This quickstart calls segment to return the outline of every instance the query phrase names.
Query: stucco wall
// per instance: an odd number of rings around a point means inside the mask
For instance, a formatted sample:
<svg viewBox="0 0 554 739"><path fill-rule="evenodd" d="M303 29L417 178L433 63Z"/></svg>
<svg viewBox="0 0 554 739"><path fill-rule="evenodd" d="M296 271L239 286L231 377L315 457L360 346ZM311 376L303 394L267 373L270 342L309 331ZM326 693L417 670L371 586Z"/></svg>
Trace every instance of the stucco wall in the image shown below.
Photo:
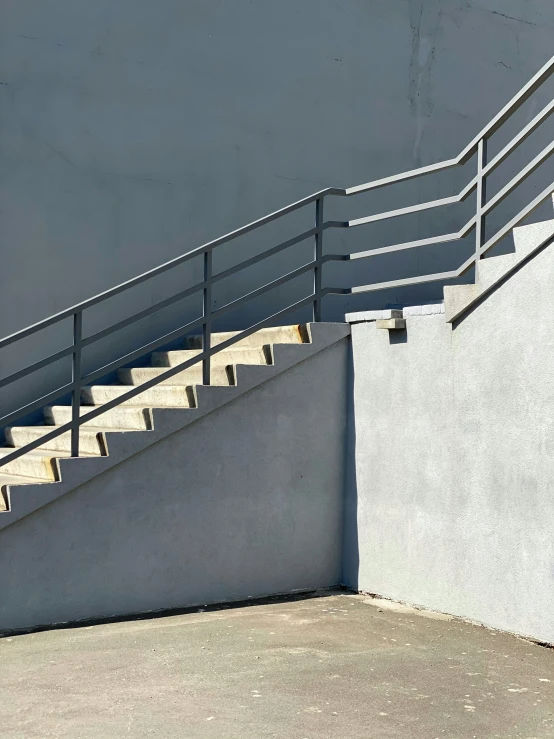
<svg viewBox="0 0 554 739"><path fill-rule="evenodd" d="M554 9L550 0L269 0L225 2L213 0L102 0L92 3L81 0L6 0L0 7L0 252L1 264L0 335L4 336L326 185L348 186L456 155L470 139L550 56ZM332 251L366 248L451 230L467 220L464 208L431 219L425 215L351 233L329 235L326 248ZM326 273L327 282L365 282L444 268L460 259L456 250L433 247L392 258L379 257L349 272L346 264ZM328 217L352 217L456 191L468 173L460 173L330 207ZM164 278L91 312L84 322L88 333L178 290L201 277L201 265L194 263L169 280ZM156 336L161 329L183 323L200 309L200 296L123 336L100 344L86 360L87 367ZM308 259L310 245L276 257L215 292L218 305ZM439 286L327 301L326 320L338 320L346 311L398 302L424 302L440 296ZM69 323L0 355L0 372L7 373L68 343ZM312 212L222 251L216 269L269 245L273 240L311 224ZM225 323L238 326L308 292L308 277L230 315ZM47 387L47 373L2 396L7 407ZM529 199L518 192L510 207Z"/></svg>
<svg viewBox="0 0 554 739"><path fill-rule="evenodd" d="M328 348L133 457L3 530L0 537L0 630L88 618L232 600L335 585L341 580L342 490L345 451L347 338ZM25 495L24 488L13 494Z"/></svg>
<svg viewBox="0 0 554 739"><path fill-rule="evenodd" d="M442 315L408 317L405 335L376 329L373 322L352 326L354 419L350 435L349 465L353 465L348 487L345 562L345 582L359 589L471 619L548 642L554 642L554 381L552 370L554 359L554 250L551 245L451 329Z"/></svg>

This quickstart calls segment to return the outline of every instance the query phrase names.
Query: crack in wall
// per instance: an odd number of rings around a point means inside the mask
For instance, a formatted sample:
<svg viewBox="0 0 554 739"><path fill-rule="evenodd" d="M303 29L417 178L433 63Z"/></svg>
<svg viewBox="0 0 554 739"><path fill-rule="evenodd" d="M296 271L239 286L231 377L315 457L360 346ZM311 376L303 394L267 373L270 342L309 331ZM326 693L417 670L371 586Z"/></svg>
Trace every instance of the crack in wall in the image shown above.
<svg viewBox="0 0 554 739"><path fill-rule="evenodd" d="M410 109L416 120L416 132L413 150L413 157L417 166L421 165L420 147L425 127L434 110L434 104L432 92L432 70L436 55L436 41L440 28L442 13L441 5L445 0L413 0L410 4L410 24L412 35L412 52L410 61L409 80L409 95Z"/></svg>
<svg viewBox="0 0 554 739"><path fill-rule="evenodd" d="M504 18L512 21L529 25L536 27L540 27L540 25L531 21L526 20L521 18L514 17L498 11L491 10L490 13L496 15L500 16Z"/></svg>
<svg viewBox="0 0 554 739"><path fill-rule="evenodd" d="M165 185L169 185L173 186L175 183L146 175L132 174L103 170L96 170L76 163L66 154L61 150L40 136L23 126L22 131L29 137L35 140L53 152L58 157L75 169L97 177L117 177L133 181L148 182Z"/></svg>

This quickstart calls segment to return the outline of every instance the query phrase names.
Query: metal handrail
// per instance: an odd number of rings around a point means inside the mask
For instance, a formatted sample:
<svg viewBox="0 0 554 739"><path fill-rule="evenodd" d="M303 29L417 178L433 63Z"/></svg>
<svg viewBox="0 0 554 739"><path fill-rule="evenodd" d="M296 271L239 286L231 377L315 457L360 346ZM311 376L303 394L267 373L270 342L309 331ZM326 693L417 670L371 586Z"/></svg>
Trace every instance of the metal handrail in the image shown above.
<svg viewBox="0 0 554 739"><path fill-rule="evenodd" d="M554 191L554 182L491 238L485 241L486 216L554 152L554 140L489 201L486 195L486 178L554 112L554 99L550 102L491 160L487 161L487 141L542 85L554 72L554 56L522 89L455 158L349 188L327 188L304 198L220 237L82 302L0 340L0 349L68 318L73 318L73 341L71 345L0 380L0 389L67 356L72 356L72 378L71 382L1 418L0 426L4 426L70 392L72 396L72 420L0 459L0 467L67 431L71 431L71 456L79 455L79 428L83 424L201 361L203 366L203 384L210 385L211 356L229 347L254 332L309 304L313 303L313 321L321 321L322 298L329 294L354 294L441 280L455 279L475 265L476 270L482 256L541 204ZM377 255L459 240L476 230L475 252L457 270L346 288L322 287L322 269L326 262L364 259ZM475 190L477 194L476 212L458 232L396 244L353 254L337 255L323 253L323 233L330 228L352 228L465 201ZM466 164L477 153L477 173L458 195L347 221L324 221L324 199L330 196L349 197ZM80 411L80 393L84 385L198 328L202 330L203 348L199 355L166 370L147 382L81 416ZM87 337L82 337L82 317L85 310L201 255L203 259L204 272L202 281L156 304ZM203 300L202 316L85 375L81 369L82 349L197 292L202 292ZM313 293L214 347L211 343L212 324L219 317L309 271L313 274ZM315 223L314 227L214 275L212 262L214 249L315 202ZM212 302L212 288L215 283L310 238L314 238L314 257L312 261L214 310Z"/></svg>

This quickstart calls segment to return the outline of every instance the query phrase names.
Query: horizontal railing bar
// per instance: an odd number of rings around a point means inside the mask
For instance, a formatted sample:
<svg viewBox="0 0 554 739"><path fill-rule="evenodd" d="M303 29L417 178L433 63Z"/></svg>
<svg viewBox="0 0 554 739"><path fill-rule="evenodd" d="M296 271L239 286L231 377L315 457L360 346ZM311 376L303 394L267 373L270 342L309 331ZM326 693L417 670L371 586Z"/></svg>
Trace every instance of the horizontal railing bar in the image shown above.
<svg viewBox="0 0 554 739"><path fill-rule="evenodd" d="M412 214L423 211L454 204L464 201L477 186L477 178L474 178L458 195L419 204L403 208L348 221L348 227L353 227L377 222L398 217Z"/></svg>
<svg viewBox="0 0 554 739"><path fill-rule="evenodd" d="M305 232L282 243L266 251L256 255L228 269L213 276L212 281L214 283L228 277L241 269L245 269L286 249L302 241L314 236L318 231L315 227Z"/></svg>
<svg viewBox="0 0 554 739"><path fill-rule="evenodd" d="M454 196L448 198L422 203L415 206L411 206L374 215L351 220L348 223L348 227L354 227L364 225L416 213L422 211L453 204L459 202L458 196Z"/></svg>
<svg viewBox="0 0 554 739"><path fill-rule="evenodd" d="M31 451L32 451L51 440L71 430L72 423L70 422L60 427L56 427L53 431L26 444L25 446L18 448L12 453L0 458L0 469L5 465ZM44 450L45 455L56 457L56 454L55 450Z"/></svg>
<svg viewBox="0 0 554 739"><path fill-rule="evenodd" d="M257 289L248 293L240 298L226 304L217 310L212 312L212 320L217 318L239 307L243 304L307 272L314 269L317 262L313 261L308 263Z"/></svg>
<svg viewBox="0 0 554 739"><path fill-rule="evenodd" d="M164 373L136 387L131 386L130 391L110 401L81 417L80 418L80 425L95 418L100 415L137 396L156 385L183 370L181 365L176 367L170 368ZM240 337L234 337L231 343L235 343L242 338L266 326L270 326L273 321L310 303L313 302L313 295L311 295L261 321L256 324L242 333ZM197 363L202 360L204 356L204 351L200 355L182 364ZM216 351L209 352L213 354L223 350L218 347L226 348L231 339L222 344L212 348Z"/></svg>
<svg viewBox="0 0 554 739"><path fill-rule="evenodd" d="M458 166L459 162L458 159L451 159L445 161L408 171L400 174L387 177L346 189L345 196L351 196L377 189L393 184L412 179L439 171Z"/></svg>
<svg viewBox="0 0 554 739"><path fill-rule="evenodd" d="M0 419L0 427L7 425L11 422L20 418L40 408L41 408L49 402L62 396L73 390L73 383L69 383L48 394L47 394L7 415L1 418Z"/></svg>
<svg viewBox="0 0 554 739"><path fill-rule="evenodd" d="M354 294L378 291L391 288L408 286L443 280L454 279L460 276L457 270L445 272L419 276L397 280L380 282L362 286L358 286L351 288L326 288L327 291L334 294ZM474 255L469 259L472 263L476 260Z"/></svg>
<svg viewBox="0 0 554 739"><path fill-rule="evenodd" d="M0 388L19 380L35 371L37 371L62 358L71 355L74 347L70 346L62 350L19 371L12 374L7 377L0 380Z"/></svg>
<svg viewBox="0 0 554 739"><path fill-rule="evenodd" d="M503 162L506 157L521 145L534 131L545 120L554 112L554 98L531 122L495 156L483 170L483 176L488 176Z"/></svg>
<svg viewBox="0 0 554 739"><path fill-rule="evenodd" d="M451 279L458 276L456 270L446 272L419 276L372 284L372 285L359 286L351 288L351 294L363 293L367 292L376 291L389 288L421 284L428 282L438 281L444 279Z"/></svg>
<svg viewBox="0 0 554 739"><path fill-rule="evenodd" d="M453 271L384 282L348 289L351 294L375 291L396 287L406 286L441 280L454 279L463 275L475 262L475 254L472 254L459 268ZM545 200L554 193L554 181L503 228L483 245L480 251L480 257L507 235L537 208ZM344 294L344 288L326 288L327 292Z"/></svg>
<svg viewBox="0 0 554 739"><path fill-rule="evenodd" d="M526 179L550 156L554 153L554 140L546 147L523 169L492 198L487 203L481 210L483 215L489 213L498 205L520 184Z"/></svg>
<svg viewBox="0 0 554 739"><path fill-rule="evenodd" d="M554 71L554 55L535 75L479 133L468 145L462 152L458 158L461 163L465 163L472 155L475 151L481 139L485 138L489 138L502 126L504 122L524 104L529 98L550 76Z"/></svg>
<svg viewBox="0 0 554 739"><path fill-rule="evenodd" d="M470 233L475 226L475 217L473 217L461 230L457 232L410 242L406 242L395 245L360 252L356 252L348 255L349 260L362 259L378 255L428 246L460 240Z"/></svg>
<svg viewBox="0 0 554 739"><path fill-rule="evenodd" d="M419 276L392 281L388 281L350 288L325 288L330 292L336 294L353 294L367 292L377 291L394 287L401 287L430 282L457 278L464 274L474 263L476 258L474 253L457 269L446 272Z"/></svg>
<svg viewBox="0 0 554 739"><path fill-rule="evenodd" d="M548 198L554 193L554 181L549 186L542 191L535 199L524 208L509 222L502 228L482 246L480 253L482 255L484 254L497 243L505 237L526 218L535 210Z"/></svg>
<svg viewBox="0 0 554 739"><path fill-rule="evenodd" d="M187 297L203 289L203 282L195 285L171 297L132 316L102 330L82 340L82 347L85 347L106 337L118 330L126 327Z"/></svg>

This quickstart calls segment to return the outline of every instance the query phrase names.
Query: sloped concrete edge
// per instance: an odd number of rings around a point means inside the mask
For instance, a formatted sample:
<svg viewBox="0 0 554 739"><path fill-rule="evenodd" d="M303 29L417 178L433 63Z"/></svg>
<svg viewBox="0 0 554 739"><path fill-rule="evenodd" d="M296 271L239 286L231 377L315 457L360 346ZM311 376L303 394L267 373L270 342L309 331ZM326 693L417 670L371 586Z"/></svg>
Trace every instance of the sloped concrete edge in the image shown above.
<svg viewBox="0 0 554 739"><path fill-rule="evenodd" d="M60 475L60 481L40 484L6 486L4 493L8 510L0 513L0 530L9 526L145 449L181 429L201 419L213 411L238 398L258 386L317 354L350 334L350 325L340 323L307 324L309 343L297 344L273 344L274 365L235 365L236 386L195 386L194 390L197 401L197 408L152 408L153 430L146 430L105 433L108 456L96 457L60 458L56 460Z"/></svg>

